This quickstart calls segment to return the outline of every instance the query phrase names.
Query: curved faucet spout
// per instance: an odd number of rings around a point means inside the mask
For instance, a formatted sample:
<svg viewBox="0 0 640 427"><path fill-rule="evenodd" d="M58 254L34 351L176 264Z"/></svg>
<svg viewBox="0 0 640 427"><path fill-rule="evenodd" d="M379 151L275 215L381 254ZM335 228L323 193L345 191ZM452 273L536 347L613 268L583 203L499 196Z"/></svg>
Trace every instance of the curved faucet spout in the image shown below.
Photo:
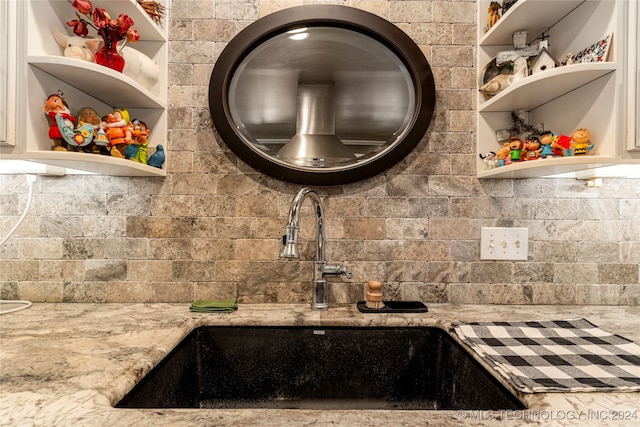
<svg viewBox="0 0 640 427"><path fill-rule="evenodd" d="M304 186L296 195L291 203L288 220L282 240L283 245L280 252L280 258L291 258L295 259L299 258L298 243L298 234L301 208L302 204L307 197L312 200L316 217L316 256L314 272L314 287L312 308L319 310L326 310L328 307L326 296L326 283L325 276L331 274L345 274L346 277L351 278L352 274L346 267L326 265L324 240L325 236L324 225L324 213L321 200L317 192Z"/></svg>

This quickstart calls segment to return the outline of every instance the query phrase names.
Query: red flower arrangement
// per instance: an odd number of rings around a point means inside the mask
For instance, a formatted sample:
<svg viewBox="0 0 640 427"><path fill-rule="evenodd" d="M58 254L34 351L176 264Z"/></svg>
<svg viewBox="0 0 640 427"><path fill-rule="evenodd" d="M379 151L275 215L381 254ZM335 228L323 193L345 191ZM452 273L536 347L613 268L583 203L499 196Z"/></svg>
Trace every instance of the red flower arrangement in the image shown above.
<svg viewBox="0 0 640 427"><path fill-rule="evenodd" d="M103 65L121 72L124 67L124 59L119 55L117 47L119 41L124 40L127 42L137 42L140 37L137 31L133 28L134 22L128 15L120 14L117 19L113 20L107 12L102 8L93 6L89 0L68 0L76 11L77 19L66 22L68 26L73 27L73 33L84 38L89 32L88 26L94 28L104 41L104 46L95 54L96 62L101 65ZM80 14L86 16L89 20L82 18Z"/></svg>

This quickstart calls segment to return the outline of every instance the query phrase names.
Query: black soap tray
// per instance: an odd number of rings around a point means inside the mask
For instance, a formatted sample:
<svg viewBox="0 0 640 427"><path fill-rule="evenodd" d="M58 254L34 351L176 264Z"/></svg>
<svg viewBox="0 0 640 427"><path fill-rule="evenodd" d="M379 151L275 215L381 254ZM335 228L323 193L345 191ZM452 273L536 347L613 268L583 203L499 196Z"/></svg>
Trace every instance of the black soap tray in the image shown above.
<svg viewBox="0 0 640 427"><path fill-rule="evenodd" d="M384 307L379 309L372 309L367 307L365 301L357 301L357 307L360 312L367 313L419 313L428 312L427 306L423 303L419 301L383 301Z"/></svg>

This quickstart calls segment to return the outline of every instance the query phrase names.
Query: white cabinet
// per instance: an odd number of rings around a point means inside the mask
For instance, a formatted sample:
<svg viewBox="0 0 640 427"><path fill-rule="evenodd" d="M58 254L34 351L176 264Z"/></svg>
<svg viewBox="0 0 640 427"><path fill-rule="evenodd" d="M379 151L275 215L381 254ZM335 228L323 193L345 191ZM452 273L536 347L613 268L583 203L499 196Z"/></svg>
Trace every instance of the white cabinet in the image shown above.
<svg viewBox="0 0 640 427"><path fill-rule="evenodd" d="M159 81L148 90L128 76L97 64L62 56L62 48L56 43L52 32L54 27L71 36L71 30L65 23L76 18L75 11L67 0L9 0L16 9L15 17L18 31L17 44L17 92L15 120L16 125L15 144L0 146L1 159L17 159L30 160L62 167L108 175L137 176L166 176L166 162L163 170L132 161L109 156L79 152L66 152L52 151L52 143L48 136L49 125L44 114L43 106L48 96L59 91L63 92L72 114L76 114L81 107L92 107L102 116L118 108L126 108L132 117L145 122L151 132L148 141L148 152L150 156L155 150L155 146L165 144L167 133L167 86L168 65L167 8L161 25L156 24L135 0L92 0L94 7L102 7L113 17L122 13L130 16L134 22L134 27L140 35L140 42L130 45L156 62L160 71ZM95 35L95 31L90 28L90 35Z"/></svg>
<svg viewBox="0 0 640 427"><path fill-rule="evenodd" d="M548 32L549 52L561 63L568 53L577 54L609 34L613 34L607 61L575 64L557 67L517 80L496 95L487 99L479 91L477 101L477 151L482 154L499 149L501 145L496 138L496 131L511 128L513 124L511 115L512 111L527 111L529 124L542 123L544 128L558 134L570 135L576 129L584 127L590 129L595 147L588 155L540 159L515 163L489 170L481 159L477 160L479 178L511 178L534 177L584 170L621 163L640 163L640 152L630 149L629 118L629 87L626 69L629 59L625 54L630 44L630 27L637 29L637 16L635 23L629 19L629 2L602 0L519 0L485 33L489 0L479 0L478 5L478 41L477 64L478 73L482 74L486 65L500 52L513 50L513 32L527 31L527 44L533 45L537 35L544 30ZM637 99L637 89L630 95Z"/></svg>
<svg viewBox="0 0 640 427"><path fill-rule="evenodd" d="M15 133L16 85L16 72L17 72L15 60L17 43L16 38L16 23L15 19L16 13L15 3L2 1L0 4L0 24L0 59L1 63L0 67L0 146L5 145L15 145Z"/></svg>

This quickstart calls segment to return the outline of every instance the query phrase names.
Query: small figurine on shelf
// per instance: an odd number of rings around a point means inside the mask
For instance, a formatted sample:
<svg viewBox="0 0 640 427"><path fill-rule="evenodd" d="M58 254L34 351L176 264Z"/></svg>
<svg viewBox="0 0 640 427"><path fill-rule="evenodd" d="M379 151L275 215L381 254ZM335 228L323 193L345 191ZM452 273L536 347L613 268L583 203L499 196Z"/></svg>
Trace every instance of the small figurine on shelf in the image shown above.
<svg viewBox="0 0 640 427"><path fill-rule="evenodd" d="M490 5L488 9L488 15L487 26L486 31L487 31L496 24L500 17L499 11L501 7L501 5L496 1L491 1Z"/></svg>
<svg viewBox="0 0 640 427"><path fill-rule="evenodd" d="M535 160L539 158L542 150L540 140L534 136L530 136L524 141L523 146L523 150L521 156L522 160L526 161Z"/></svg>
<svg viewBox="0 0 640 427"><path fill-rule="evenodd" d="M565 152L568 156L571 154L569 150L571 146L571 137L561 134L556 137L552 142L552 149L554 157L560 157L565 155Z"/></svg>
<svg viewBox="0 0 640 427"><path fill-rule="evenodd" d="M103 122L101 122L98 130L94 139L94 145L95 143L97 153L103 155L111 155L109 148L109 142L105 126L103 126Z"/></svg>
<svg viewBox="0 0 640 427"><path fill-rule="evenodd" d="M44 110L49 122L49 138L53 140L53 151L67 151L67 143L64 139L56 119L56 115L60 116L66 126L73 128L78 119L71 115L70 111L61 91L59 91L54 94L51 94L47 99L44 106Z"/></svg>
<svg viewBox="0 0 640 427"><path fill-rule="evenodd" d="M99 147L96 143L97 136L100 129L101 118L98 114L93 108L88 107L84 107L79 110L78 115L78 124L82 125L87 123L92 125L93 129L93 142L84 148L86 152L99 153Z"/></svg>
<svg viewBox="0 0 640 427"><path fill-rule="evenodd" d="M496 152L490 151L485 155L479 154L479 157L482 159L486 166L487 170L490 170L496 168L498 164L498 160L496 156Z"/></svg>
<svg viewBox="0 0 640 427"><path fill-rule="evenodd" d="M571 146L573 149L573 155L585 155L594 148L594 144L591 141L591 134L589 130L585 128L579 128L573 132L571 137L572 141Z"/></svg>
<svg viewBox="0 0 640 427"><path fill-rule="evenodd" d="M127 109L116 109L113 113L108 115L106 122L102 121L101 125L105 127L109 143L111 155L114 157L124 158L124 150L132 141L132 135L128 126L129 120L129 115Z"/></svg>
<svg viewBox="0 0 640 427"><path fill-rule="evenodd" d="M509 142L505 142L501 148L496 152L496 156L498 160L498 167L499 167L511 164L510 151L510 144Z"/></svg>
<svg viewBox="0 0 640 427"><path fill-rule="evenodd" d="M81 124L76 128L68 126L68 125L64 118L60 114L56 114L55 118L61 135L67 144L76 151L79 148L83 148L89 145L93 139L93 128L91 124Z"/></svg>
<svg viewBox="0 0 640 427"><path fill-rule="evenodd" d="M554 156L553 155L552 145L556 137L552 132L548 131L544 131L541 136L540 140L541 148L540 157L544 159Z"/></svg>
<svg viewBox="0 0 640 427"><path fill-rule="evenodd" d="M151 131L147 126L145 122L137 120L133 120L133 127L132 132L134 143L139 147L136 153L131 159L143 164L147 164L147 158L148 136L150 135Z"/></svg>
<svg viewBox="0 0 640 427"><path fill-rule="evenodd" d="M510 158L511 162L518 162L521 160L521 156L523 149L523 141L520 139L516 137L512 138L509 144L510 150Z"/></svg>
<svg viewBox="0 0 640 427"><path fill-rule="evenodd" d="M147 161L147 165L162 169L162 167L165 161L165 155L164 150L162 145L158 145L157 144L155 153L150 156Z"/></svg>

